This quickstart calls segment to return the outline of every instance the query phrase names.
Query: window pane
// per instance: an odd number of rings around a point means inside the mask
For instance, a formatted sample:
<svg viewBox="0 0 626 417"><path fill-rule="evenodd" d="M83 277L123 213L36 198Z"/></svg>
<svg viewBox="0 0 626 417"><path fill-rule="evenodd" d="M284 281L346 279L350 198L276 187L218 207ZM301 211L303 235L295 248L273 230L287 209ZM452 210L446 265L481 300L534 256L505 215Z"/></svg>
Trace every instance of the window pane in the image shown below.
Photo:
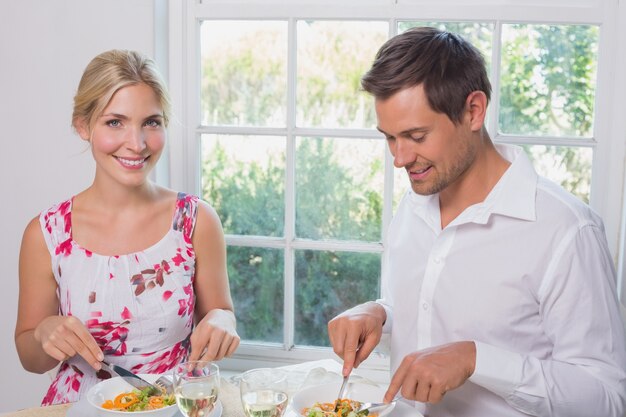
<svg viewBox="0 0 626 417"><path fill-rule="evenodd" d="M201 26L201 120L203 125L222 125L285 126L286 122L287 54L287 22L279 21L219 21L205 20Z"/></svg>
<svg viewBox="0 0 626 417"><path fill-rule="evenodd" d="M202 168L201 177L202 197L215 208L221 219L226 234L254 235L282 237L284 228L285 137L222 135L202 135L201 141L202 153Z"/></svg>
<svg viewBox="0 0 626 417"><path fill-rule="evenodd" d="M229 278L234 306L237 318L237 331L242 339L282 343L283 339L283 300L284 296L283 281L283 273L284 259L282 250L246 247L237 247L229 246L227 252Z"/></svg>
<svg viewBox="0 0 626 417"><path fill-rule="evenodd" d="M494 26L492 23L469 22L433 22L411 21L400 21L398 24L398 32L401 33L413 27L419 27L428 26L458 34L471 43L482 53L486 63L487 70L490 71L492 51L492 41Z"/></svg>
<svg viewBox="0 0 626 417"><path fill-rule="evenodd" d="M558 146L532 145L527 145L523 148L530 157L537 172L541 175L559 184L585 202L589 204L591 180L593 151L589 148Z"/></svg>
<svg viewBox="0 0 626 417"><path fill-rule="evenodd" d="M327 327L327 322L345 309L366 301L379 298L380 254L318 251L306 251L297 251L295 256L296 272L295 296L296 315L295 344L302 345L329 346Z"/></svg>
<svg viewBox="0 0 626 417"><path fill-rule="evenodd" d="M313 239L335 239L377 241L381 241L382 195L383 187L384 141L375 139L313 138L304 137L296 139L296 236Z"/></svg>
<svg viewBox="0 0 626 417"><path fill-rule="evenodd" d="M383 22L304 21L298 21L297 28L298 47L297 60L297 126L370 128L376 125L372 99L365 93L361 91L360 80L373 61L376 52L388 36L388 24Z"/></svg>
<svg viewBox="0 0 626 417"><path fill-rule="evenodd" d="M411 188L410 180L409 180L407 171L403 167L402 169L394 168L394 177L393 196L392 207L393 213L395 213L401 200L409 189Z"/></svg>
<svg viewBox="0 0 626 417"><path fill-rule="evenodd" d="M598 37L598 26L572 25L549 26L545 25L507 24L502 27L501 97L500 102L499 126L500 132L514 134L591 137L593 130L593 119L595 95Z"/></svg>

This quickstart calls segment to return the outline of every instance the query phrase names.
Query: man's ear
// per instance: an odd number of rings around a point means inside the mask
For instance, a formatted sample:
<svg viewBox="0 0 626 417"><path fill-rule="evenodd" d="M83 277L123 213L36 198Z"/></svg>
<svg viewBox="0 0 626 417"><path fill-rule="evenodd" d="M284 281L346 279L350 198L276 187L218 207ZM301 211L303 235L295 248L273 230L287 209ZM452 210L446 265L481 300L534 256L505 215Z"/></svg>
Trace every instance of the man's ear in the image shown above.
<svg viewBox="0 0 626 417"><path fill-rule="evenodd" d="M83 119L85 118L77 118L73 120L73 125L76 131L82 139L89 142L90 140L90 133L89 124Z"/></svg>
<svg viewBox="0 0 626 417"><path fill-rule="evenodd" d="M484 92L482 91L472 91L467 97L466 102L467 116L469 120L471 130L475 131L482 130L486 116L488 100Z"/></svg>

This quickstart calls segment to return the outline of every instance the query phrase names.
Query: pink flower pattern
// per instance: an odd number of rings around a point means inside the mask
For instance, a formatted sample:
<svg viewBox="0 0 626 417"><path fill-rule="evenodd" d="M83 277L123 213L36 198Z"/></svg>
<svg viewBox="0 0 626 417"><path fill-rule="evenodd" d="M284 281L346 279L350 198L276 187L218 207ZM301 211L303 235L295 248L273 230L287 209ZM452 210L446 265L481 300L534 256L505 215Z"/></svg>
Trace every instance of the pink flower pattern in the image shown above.
<svg viewBox="0 0 626 417"><path fill-rule="evenodd" d="M188 356L189 338L193 326L195 255L191 241L197 211L198 197L179 193L171 228L163 239L154 245L139 252L124 255L104 256L82 247L73 240L71 222L72 199L62 202L41 213L40 222L52 261L52 269L55 273L61 315L73 315L83 321L109 361L140 373L164 374ZM78 355L62 363L41 404L48 405L77 401L98 381L112 376L104 369L97 373Z"/></svg>

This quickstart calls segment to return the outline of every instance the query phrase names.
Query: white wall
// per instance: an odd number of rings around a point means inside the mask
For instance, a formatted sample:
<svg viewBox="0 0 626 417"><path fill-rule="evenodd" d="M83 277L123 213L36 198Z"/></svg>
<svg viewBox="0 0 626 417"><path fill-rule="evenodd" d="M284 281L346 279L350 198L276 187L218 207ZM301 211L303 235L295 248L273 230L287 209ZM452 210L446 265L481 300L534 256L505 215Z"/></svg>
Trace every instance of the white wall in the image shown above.
<svg viewBox="0 0 626 417"><path fill-rule="evenodd" d="M114 48L135 49L150 55L154 52L154 0L11 0L0 2L0 141L0 264L1 268L0 315L0 412L39 405L49 383L49 376L31 374L23 370L16 353L13 336L17 309L19 247L23 230L29 220L51 204L76 194L91 183L94 169L91 156L84 144L72 131L70 124L73 97L82 71L92 57L103 51Z"/></svg>

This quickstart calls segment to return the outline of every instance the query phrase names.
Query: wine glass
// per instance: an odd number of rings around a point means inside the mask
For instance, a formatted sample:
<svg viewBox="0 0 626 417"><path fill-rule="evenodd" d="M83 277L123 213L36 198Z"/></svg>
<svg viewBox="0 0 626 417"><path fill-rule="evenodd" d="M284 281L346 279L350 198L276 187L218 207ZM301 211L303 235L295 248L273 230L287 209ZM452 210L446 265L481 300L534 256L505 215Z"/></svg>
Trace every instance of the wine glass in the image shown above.
<svg viewBox="0 0 626 417"><path fill-rule="evenodd" d="M261 368L247 371L242 376L240 382L240 393L244 411L247 417L281 417L286 407L288 398L287 391L287 372L283 370L271 368Z"/></svg>
<svg viewBox="0 0 626 417"><path fill-rule="evenodd" d="M178 364L173 371L173 378L174 392L177 404L182 414L187 417L207 417L213 409L217 400L220 384L219 368L215 363L202 361L191 361Z"/></svg>

